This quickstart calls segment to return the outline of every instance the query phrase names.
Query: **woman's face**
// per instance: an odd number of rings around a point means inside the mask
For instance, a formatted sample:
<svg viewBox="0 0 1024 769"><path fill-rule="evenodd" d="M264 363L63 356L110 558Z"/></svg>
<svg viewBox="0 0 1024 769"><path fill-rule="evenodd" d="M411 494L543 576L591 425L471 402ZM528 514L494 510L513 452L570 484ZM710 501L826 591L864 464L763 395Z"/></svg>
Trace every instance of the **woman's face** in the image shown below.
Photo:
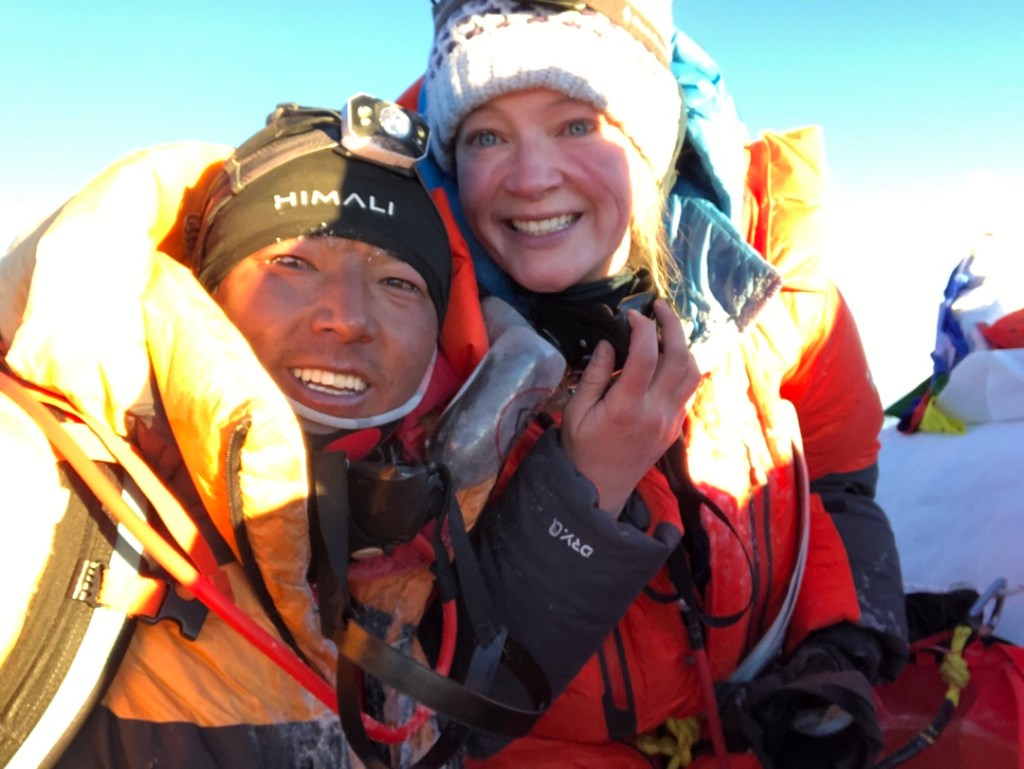
<svg viewBox="0 0 1024 769"><path fill-rule="evenodd" d="M332 237L292 238L260 249L236 264L216 288L212 295L249 342L255 354L286 396L316 411L337 417L352 418L378 416L405 403L414 394L426 371L437 343L438 318L423 278L413 267L382 249L354 240Z"/></svg>
<svg viewBox="0 0 1024 769"><path fill-rule="evenodd" d="M471 113L460 126L455 151L460 200L471 229L496 263L520 285L535 292L554 292L615 274L625 266L629 255L629 228L633 199L627 138L590 104L551 90L535 89L499 96Z"/></svg>

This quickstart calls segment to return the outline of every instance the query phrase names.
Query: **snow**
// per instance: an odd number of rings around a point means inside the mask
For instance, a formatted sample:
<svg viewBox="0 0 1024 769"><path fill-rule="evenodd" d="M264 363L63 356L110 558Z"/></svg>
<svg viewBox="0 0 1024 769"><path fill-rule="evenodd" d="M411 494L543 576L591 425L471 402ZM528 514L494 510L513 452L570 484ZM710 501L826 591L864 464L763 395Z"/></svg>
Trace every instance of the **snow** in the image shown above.
<svg viewBox="0 0 1024 769"><path fill-rule="evenodd" d="M912 434L899 433L893 425L882 429L878 500L889 515L900 552L906 590L943 590L965 585L983 592L998 577L1007 579L1006 601L995 634L1015 643L1024 644L1024 536L1024 420L988 422L968 425L967 433L957 435L919 432Z"/></svg>

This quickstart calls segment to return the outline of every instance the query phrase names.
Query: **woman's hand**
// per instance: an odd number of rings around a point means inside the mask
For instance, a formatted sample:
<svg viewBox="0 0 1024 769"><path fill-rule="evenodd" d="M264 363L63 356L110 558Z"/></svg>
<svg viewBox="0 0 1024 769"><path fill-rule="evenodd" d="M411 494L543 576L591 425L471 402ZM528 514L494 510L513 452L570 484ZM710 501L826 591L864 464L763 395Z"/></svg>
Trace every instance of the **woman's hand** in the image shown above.
<svg viewBox="0 0 1024 769"><path fill-rule="evenodd" d="M610 344L604 340L598 344L563 415L561 439L563 449L579 470L598 487L600 507L617 518L639 480L679 435L692 397L699 383L700 373L690 351L679 319L664 300L658 299L654 306L655 320L630 310L628 317L631 329L628 356L619 377L610 387L615 357Z"/></svg>

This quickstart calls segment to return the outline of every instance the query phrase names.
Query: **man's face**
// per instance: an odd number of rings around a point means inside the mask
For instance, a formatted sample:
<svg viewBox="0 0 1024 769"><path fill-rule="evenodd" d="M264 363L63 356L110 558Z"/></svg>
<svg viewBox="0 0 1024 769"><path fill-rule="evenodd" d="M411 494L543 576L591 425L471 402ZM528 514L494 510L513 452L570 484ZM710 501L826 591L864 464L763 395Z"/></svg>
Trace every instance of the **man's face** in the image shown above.
<svg viewBox="0 0 1024 769"><path fill-rule="evenodd" d="M437 341L438 319L423 277L413 267L380 248L346 238L316 237L289 239L254 252L237 264L212 293L215 299L248 340L260 361L287 397L318 412L342 418L360 418L380 415L405 403L414 394L430 362Z"/></svg>

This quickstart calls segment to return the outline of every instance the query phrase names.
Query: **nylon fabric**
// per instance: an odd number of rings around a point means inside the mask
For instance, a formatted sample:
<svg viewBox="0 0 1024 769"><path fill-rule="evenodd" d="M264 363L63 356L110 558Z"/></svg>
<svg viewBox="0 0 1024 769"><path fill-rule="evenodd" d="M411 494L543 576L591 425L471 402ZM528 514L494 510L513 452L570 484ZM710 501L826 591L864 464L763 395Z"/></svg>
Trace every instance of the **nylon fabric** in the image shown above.
<svg viewBox="0 0 1024 769"><path fill-rule="evenodd" d="M714 310L702 354L711 367L698 390L684 435L691 476L698 488L722 510L740 536L705 511L703 519L712 542L712 582L706 591L704 611L721 616L741 611L753 594L753 608L731 627L707 630L707 646L713 677L722 681L739 663L780 611L797 558L798 520L791 437L799 434L809 413L811 477L831 468L863 467L875 461L871 440L862 440L882 410L869 379L851 393L850 403L823 409L821 401L834 380L819 369L822 354L852 343L852 358L840 360L839 378L865 367L852 319L842 313L842 300L832 285L817 278L822 241L819 225L822 162L820 136L811 130L764 137L751 145L746 210L764 211L760 219L748 213L751 246L736 238L716 251L714 271L688 261L683 272L700 277L690 286L705 293L691 296L696 306L716 307L716 298L743 297L734 311ZM667 718L697 715L704 710L686 636L677 608L639 597L620 623L636 706L638 732L655 728ZM861 609L845 546L819 496L811 495L811 551L804 583L814 589L802 590L784 644L790 649L815 629L843 621L859 622ZM598 756L590 766L615 766L601 699L604 687L597 658L590 661L529 735L476 767L511 766L517 757L541 755L548 740L594 747ZM672 519L676 504L659 473L651 471L639 488L656 521ZM838 438L819 438L845 408L858 413L852 437L840 429ZM511 454L496 494L537 435L539 428ZM731 227L726 218L707 215L711 233ZM666 575L660 574L651 586L671 593ZM690 248L684 259L708 259L708 252ZM459 227L458 214L448 214L452 231ZM747 549L754 566L752 574L740 548ZM417 99L415 84L403 98ZM445 180L438 190L453 192ZM772 282L772 267L782 281ZM769 271L754 267L759 260Z"/></svg>
<svg viewBox="0 0 1024 769"><path fill-rule="evenodd" d="M133 153L110 166L36 230L17 241L0 263L0 336L15 374L67 398L84 414L129 440L191 513L213 543L237 606L281 644L290 644L321 676L333 681L337 650L321 633L315 597L308 580L310 553L306 512L307 476L304 439L292 410L242 337L184 265L189 228L205 196L205 190L232 148L186 141ZM60 766L81 766L84 755L96 766L115 767L177 761L164 755L177 723L189 766L224 765L228 750L238 766L285 751L280 766L298 760L287 745L310 756L311 766L352 765L336 718L327 707L211 612L196 642L186 641L173 623L139 624L110 687ZM18 457L7 465L26 466L25 483L4 491L5 503L33 509L32 530L19 544L33 563L45 563L45 549L66 503L52 470L54 458L47 441L0 397L0 442L0 456ZM420 561L391 580L370 569L355 590L382 636L411 640L434 583L428 568ZM460 286L473 285L470 303L459 299L450 317L477 330L475 335L448 331L460 371L469 371L487 347L470 265L463 268ZM404 421L402 439L421 448L425 431L414 422L449 399L463 378L445 360L422 405ZM0 614L20 626L19 609L2 601ZM404 750L429 748L429 728ZM249 577L236 561L251 553L255 569ZM425 658L413 639L413 657Z"/></svg>
<svg viewBox="0 0 1024 769"><path fill-rule="evenodd" d="M131 155L110 167L68 203L42 233L13 246L13 263L34 262L23 318L12 338L7 360L20 376L66 396L78 408L124 437L142 425L174 449L165 458L180 456L183 466L163 468L168 477L184 472L223 539L234 548L232 505L239 505L250 542L276 593L274 599L304 654L324 671L333 669L333 649L320 635L315 620L313 595L305 580L308 558L287 531L305 531L305 467L302 437L291 411L238 332L177 258L159 249L187 211L179 210L211 166L223 161L230 149L215 145L182 142ZM153 644L173 643L177 632L158 625L137 631L118 681L126 681L142 648L158 659L175 655L152 650ZM109 698L127 715L138 708L149 716L152 701L175 701L166 691L145 703L134 682L120 692L116 681ZM210 657L236 658L237 637L211 629ZM87 258L68 246L69 239L96 240L101 231L109 247ZM235 577L236 598L250 613L260 615L245 581ZM160 666L169 690L196 678L168 665ZM276 689L302 701L310 699L284 680ZM231 446L239 424L252 422L240 446ZM230 717L213 703L206 719ZM5 291L22 291L7 281L10 273L0 272ZM203 709L199 687L188 708ZM234 499L225 480L233 474L238 492ZM67 312L78 317L75 325L64 322ZM304 712L322 712L306 702ZM152 663L140 663L140 674ZM229 468L229 456L239 463Z"/></svg>

